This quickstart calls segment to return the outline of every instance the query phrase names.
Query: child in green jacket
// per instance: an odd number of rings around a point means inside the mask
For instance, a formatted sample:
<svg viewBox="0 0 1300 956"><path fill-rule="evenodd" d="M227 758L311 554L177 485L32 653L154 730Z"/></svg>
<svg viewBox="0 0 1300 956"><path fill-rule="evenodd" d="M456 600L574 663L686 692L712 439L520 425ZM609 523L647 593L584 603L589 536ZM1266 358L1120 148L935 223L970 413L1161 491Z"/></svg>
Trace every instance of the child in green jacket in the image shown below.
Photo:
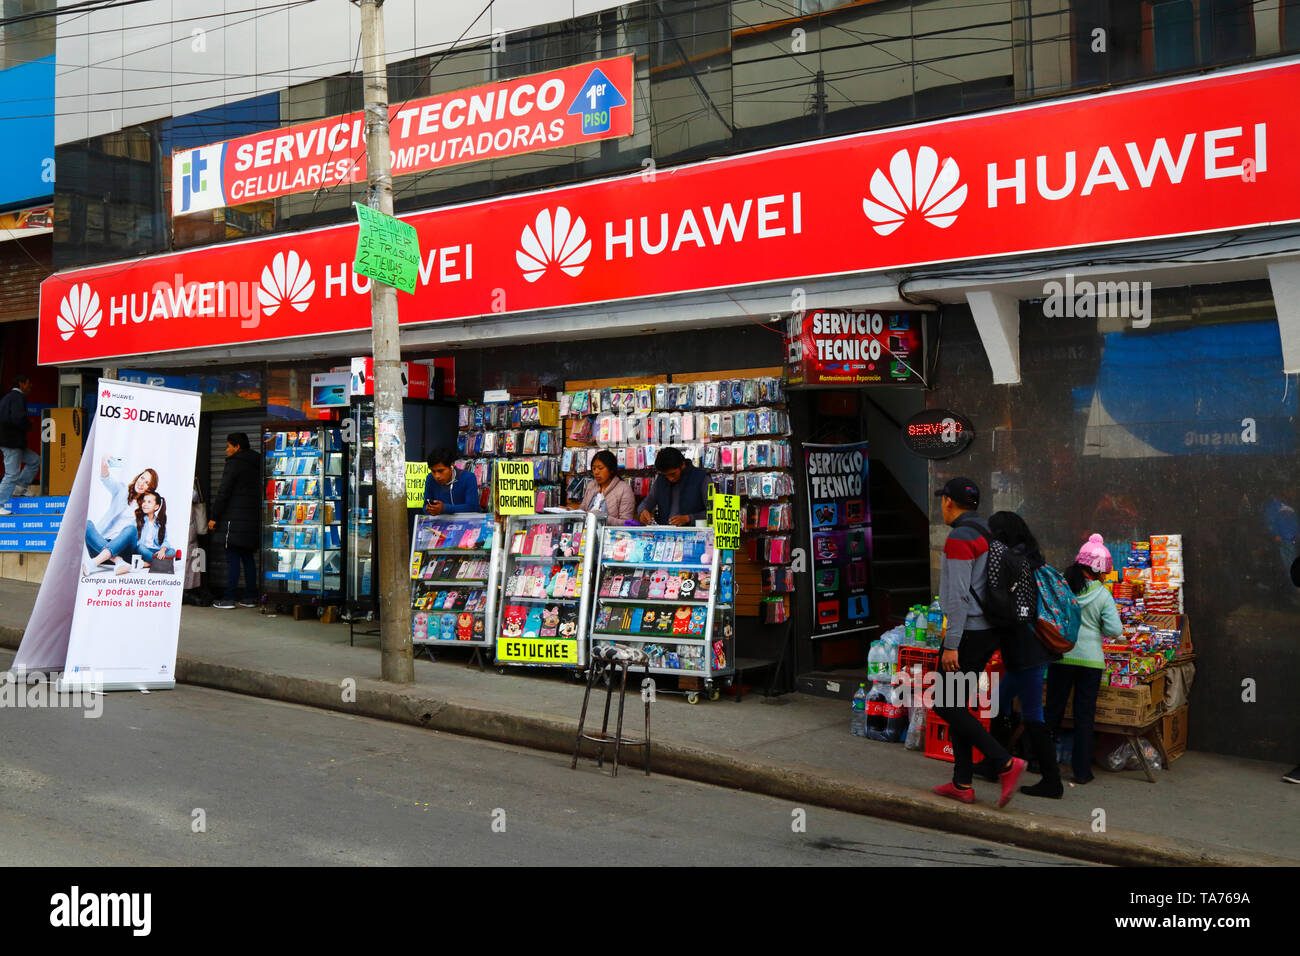
<svg viewBox="0 0 1300 956"><path fill-rule="evenodd" d="M1046 724L1055 730L1059 726L1070 691L1074 691L1074 735L1072 763L1075 783L1086 784L1094 778L1091 770L1096 703L1104 666L1102 639L1117 637L1123 632L1114 597L1099 580L1112 569L1112 558L1100 534L1093 534L1082 547L1071 567L1063 574L1075 594L1081 610L1081 624L1076 644L1060 661L1048 667L1045 715Z"/></svg>

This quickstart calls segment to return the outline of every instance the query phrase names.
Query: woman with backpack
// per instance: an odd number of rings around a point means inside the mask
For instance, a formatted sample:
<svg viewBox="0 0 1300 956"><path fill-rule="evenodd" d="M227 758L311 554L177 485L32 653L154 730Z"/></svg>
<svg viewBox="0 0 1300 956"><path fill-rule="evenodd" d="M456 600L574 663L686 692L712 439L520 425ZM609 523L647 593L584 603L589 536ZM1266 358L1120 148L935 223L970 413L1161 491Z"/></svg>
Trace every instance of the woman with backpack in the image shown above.
<svg viewBox="0 0 1300 956"><path fill-rule="evenodd" d="M1045 671L1048 664L1061 658L1047 650L1036 634L1035 625L1038 613L1038 590L1034 577L1045 564L1036 540L1024 520L1014 512L1002 511L991 515L988 525L993 539L1002 543L1027 567L1026 585L1015 590L1017 624L1007 630L1001 648L1005 671L999 683L999 717L1005 733L1010 727L1012 699L1019 697L1022 720L1032 753L1039 765L1042 778L1036 785L1020 787L1021 792L1031 795L1060 798L1063 791L1053 742L1044 720L1042 702Z"/></svg>
<svg viewBox="0 0 1300 956"><path fill-rule="evenodd" d="M1092 534L1080 550L1073 564L1063 573L1080 606L1081 621L1076 644L1058 662L1049 666L1047 677L1046 719L1053 731L1059 726L1070 691L1074 691L1074 736L1072 761L1075 784L1086 784L1094 778L1091 770L1096 703L1104 668L1102 637L1113 638L1122 634L1122 626L1113 596L1099 580L1112 569L1112 558L1100 534Z"/></svg>

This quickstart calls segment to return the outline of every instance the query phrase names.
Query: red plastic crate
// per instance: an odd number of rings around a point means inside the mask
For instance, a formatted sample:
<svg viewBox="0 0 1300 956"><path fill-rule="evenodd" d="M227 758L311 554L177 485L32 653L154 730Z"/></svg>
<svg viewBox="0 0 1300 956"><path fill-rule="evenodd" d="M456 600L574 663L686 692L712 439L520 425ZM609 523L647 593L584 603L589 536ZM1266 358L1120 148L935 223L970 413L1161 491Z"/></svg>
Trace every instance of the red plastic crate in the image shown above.
<svg viewBox="0 0 1300 956"><path fill-rule="evenodd" d="M910 673L913 665L920 665L922 675L929 672L937 671L941 652L941 648L931 648L911 646L901 646L899 652L898 669L900 673Z"/></svg>
<svg viewBox="0 0 1300 956"><path fill-rule="evenodd" d="M953 748L950 739L950 731L948 723L932 711L927 712L925 745L924 752L925 756L950 762L954 762ZM985 759L979 748L972 748L973 762L978 763ZM976 715L986 730L991 726L991 720L987 718L980 718Z"/></svg>

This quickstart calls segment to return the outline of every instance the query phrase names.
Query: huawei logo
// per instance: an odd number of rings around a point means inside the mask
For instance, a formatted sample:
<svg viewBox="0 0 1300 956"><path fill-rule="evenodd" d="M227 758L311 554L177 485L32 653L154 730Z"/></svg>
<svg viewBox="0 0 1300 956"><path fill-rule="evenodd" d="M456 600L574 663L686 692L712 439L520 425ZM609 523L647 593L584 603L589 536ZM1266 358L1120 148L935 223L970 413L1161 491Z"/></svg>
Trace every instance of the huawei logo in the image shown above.
<svg viewBox="0 0 1300 956"><path fill-rule="evenodd" d="M67 342L79 329L90 339L95 336L102 317L102 313L98 294L93 292L88 285L83 283L72 287L62 300L56 322L62 339Z"/></svg>
<svg viewBox="0 0 1300 956"><path fill-rule="evenodd" d="M305 311L315 290L315 283L312 278L310 264L304 259L300 259L296 251L290 251L287 255L282 252L276 254L271 265L263 268L258 295L258 300L265 315L272 316L286 303L299 312Z"/></svg>
<svg viewBox="0 0 1300 956"><path fill-rule="evenodd" d="M888 176L879 168L875 170L870 183L871 198L862 200L863 209L878 235L885 236L896 230L910 216L919 215L932 225L947 229L955 220L957 211L964 203L968 187L958 184L960 173L957 163L949 156L940 167L937 152L928 146L918 148L914 167L906 148L900 150L891 157Z"/></svg>
<svg viewBox="0 0 1300 956"><path fill-rule="evenodd" d="M591 251L591 240L586 238L586 228L582 217L572 218L567 208L560 206L555 209L553 218L550 210L541 210L532 226L525 226L520 239L520 248L516 253L516 260L526 281L534 282L553 266L557 266L567 275L575 277L580 274Z"/></svg>

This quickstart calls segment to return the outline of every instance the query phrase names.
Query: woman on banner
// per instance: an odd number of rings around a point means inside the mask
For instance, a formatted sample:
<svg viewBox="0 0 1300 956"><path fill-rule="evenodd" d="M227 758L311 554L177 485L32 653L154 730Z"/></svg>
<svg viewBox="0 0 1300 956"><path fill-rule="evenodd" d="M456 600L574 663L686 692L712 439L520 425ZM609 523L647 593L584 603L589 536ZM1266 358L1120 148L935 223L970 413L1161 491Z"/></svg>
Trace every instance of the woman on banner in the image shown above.
<svg viewBox="0 0 1300 956"><path fill-rule="evenodd" d="M123 557L132 554L137 543L136 502L145 493L156 492L159 480L157 471L148 467L136 475L128 485L113 478L110 469L121 465L121 459L101 458L100 472L102 482L109 491L111 498L109 506L98 522L87 520L86 547L91 559L82 569L85 574L95 573L106 562L112 559L114 563L114 572L119 575L127 573L131 567Z"/></svg>

